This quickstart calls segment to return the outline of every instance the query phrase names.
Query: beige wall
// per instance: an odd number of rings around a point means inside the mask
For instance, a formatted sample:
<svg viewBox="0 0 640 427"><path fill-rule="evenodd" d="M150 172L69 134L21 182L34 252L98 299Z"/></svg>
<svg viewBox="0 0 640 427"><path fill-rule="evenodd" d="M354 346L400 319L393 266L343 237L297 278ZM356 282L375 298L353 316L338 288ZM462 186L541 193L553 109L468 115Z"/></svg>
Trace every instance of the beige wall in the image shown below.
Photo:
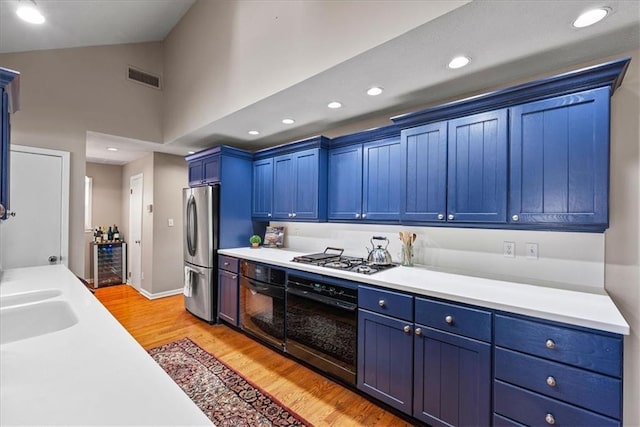
<svg viewBox="0 0 640 427"><path fill-rule="evenodd" d="M152 290L155 295L181 288L183 283L183 247L182 238L183 234L182 211L182 189L188 186L187 165L183 157L159 153L154 153L154 187L153 264L153 279ZM173 226L169 226L169 219L173 220Z"/></svg>
<svg viewBox="0 0 640 427"><path fill-rule="evenodd" d="M83 276L85 264L84 205L84 190L86 131L93 131L151 141L162 141L161 118L161 92L126 80L127 65L135 65L150 72L162 73L162 43L142 43L123 45L40 51L10 54L0 54L0 65L21 72L20 110L12 116L12 143L22 145L67 151L71 153L69 267L75 274Z"/></svg>
<svg viewBox="0 0 640 427"><path fill-rule="evenodd" d="M220 1L200 0L195 3L165 40L165 69L164 138L169 142L227 115L297 83L467 3L469 1L333 1Z"/></svg>

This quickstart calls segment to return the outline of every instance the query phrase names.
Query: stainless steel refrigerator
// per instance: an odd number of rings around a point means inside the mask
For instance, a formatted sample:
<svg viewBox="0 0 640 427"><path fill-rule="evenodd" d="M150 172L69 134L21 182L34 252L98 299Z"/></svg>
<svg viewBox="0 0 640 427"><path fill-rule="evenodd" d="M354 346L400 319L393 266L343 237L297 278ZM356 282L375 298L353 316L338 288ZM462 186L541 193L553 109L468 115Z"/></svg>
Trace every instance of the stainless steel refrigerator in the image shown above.
<svg viewBox="0 0 640 427"><path fill-rule="evenodd" d="M217 259L215 255L219 244L219 198L220 189L219 185L188 188L183 189L183 208L184 240L183 244L184 260L184 298L185 308L195 316L210 323L215 323L217 315Z"/></svg>

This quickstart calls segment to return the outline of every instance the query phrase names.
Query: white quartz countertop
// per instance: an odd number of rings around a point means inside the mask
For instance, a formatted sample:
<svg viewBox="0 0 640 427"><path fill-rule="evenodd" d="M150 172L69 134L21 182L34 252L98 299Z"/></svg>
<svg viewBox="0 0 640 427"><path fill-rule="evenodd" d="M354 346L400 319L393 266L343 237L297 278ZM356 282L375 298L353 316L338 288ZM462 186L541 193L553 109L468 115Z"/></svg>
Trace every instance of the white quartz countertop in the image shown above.
<svg viewBox="0 0 640 427"><path fill-rule="evenodd" d="M412 293L519 314L626 335L630 333L629 326L609 296L604 292L594 293L481 278L435 271L417 266L413 267L400 266L370 275L366 275L305 264L292 262L293 257L305 254L285 249L261 248L255 249L251 248L219 249L219 254L330 276Z"/></svg>
<svg viewBox="0 0 640 427"><path fill-rule="evenodd" d="M77 323L65 329L34 337L0 344L0 425L213 425L207 417L103 306L65 266L51 266L16 269L5 271L0 282L0 297L25 292L49 289L57 289L62 293L47 301L59 300L68 302L77 318ZM37 322L47 322L52 319L40 318Z"/></svg>

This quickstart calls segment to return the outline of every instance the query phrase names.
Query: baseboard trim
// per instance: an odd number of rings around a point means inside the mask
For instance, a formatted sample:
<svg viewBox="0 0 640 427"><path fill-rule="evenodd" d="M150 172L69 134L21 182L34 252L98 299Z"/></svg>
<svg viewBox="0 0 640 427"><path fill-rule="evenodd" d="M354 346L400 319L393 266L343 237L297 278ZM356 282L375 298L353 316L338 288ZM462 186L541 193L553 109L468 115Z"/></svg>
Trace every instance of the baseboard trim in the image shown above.
<svg viewBox="0 0 640 427"><path fill-rule="evenodd" d="M138 290L133 286L129 283L126 284L130 286L134 289L138 291L142 295L148 299L151 300L157 299L165 297L177 295L183 293L183 288L179 288L177 289L166 291L158 293L151 293L146 290L142 288Z"/></svg>

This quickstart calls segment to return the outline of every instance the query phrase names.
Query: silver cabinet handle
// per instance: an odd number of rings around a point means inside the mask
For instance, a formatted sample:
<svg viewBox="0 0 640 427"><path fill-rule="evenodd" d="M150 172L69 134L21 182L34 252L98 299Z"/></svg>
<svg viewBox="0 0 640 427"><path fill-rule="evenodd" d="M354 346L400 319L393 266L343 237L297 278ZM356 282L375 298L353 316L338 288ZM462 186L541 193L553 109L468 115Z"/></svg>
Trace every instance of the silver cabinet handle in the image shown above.
<svg viewBox="0 0 640 427"><path fill-rule="evenodd" d="M355 213L355 217L356 219L360 218L360 214L359 213Z"/></svg>
<svg viewBox="0 0 640 427"><path fill-rule="evenodd" d="M545 420L549 425L553 425L555 424L555 420L554 416L550 413L547 413L545 416Z"/></svg>
<svg viewBox="0 0 640 427"><path fill-rule="evenodd" d="M403 329L404 332L406 333L410 333L411 331L411 327L409 325L405 325Z"/></svg>
<svg viewBox="0 0 640 427"><path fill-rule="evenodd" d="M234 280L238 279L237 278L237 275L233 275L231 278Z"/></svg>
<svg viewBox="0 0 640 427"><path fill-rule="evenodd" d="M453 214L449 214L448 216L448 220L454 220L455 216Z"/></svg>
<svg viewBox="0 0 640 427"><path fill-rule="evenodd" d="M228 266L231 264L228 262L224 262L224 266Z"/></svg>
<svg viewBox="0 0 640 427"><path fill-rule="evenodd" d="M271 217L272 215L272 213L268 213L267 216L267 217Z"/></svg>
<svg viewBox="0 0 640 427"><path fill-rule="evenodd" d="M296 217L298 215L296 213L292 213L292 217Z"/></svg>
<svg viewBox="0 0 640 427"><path fill-rule="evenodd" d="M546 379L546 384L551 387L555 387L557 384L556 379L552 376L548 376Z"/></svg>
<svg viewBox="0 0 640 427"><path fill-rule="evenodd" d="M453 324L453 317L449 315L447 315L444 320L445 320L446 323L450 325Z"/></svg>
<svg viewBox="0 0 640 427"><path fill-rule="evenodd" d="M546 347L549 349L554 349L556 345L556 344L553 340L549 339L545 342Z"/></svg>
<svg viewBox="0 0 640 427"><path fill-rule="evenodd" d="M367 214L365 213L363 213L362 216L363 219L366 218Z"/></svg>
<svg viewBox="0 0 640 427"><path fill-rule="evenodd" d="M288 213L288 217L291 218L292 217L292 213Z"/></svg>
<svg viewBox="0 0 640 427"><path fill-rule="evenodd" d="M381 300L378 301L378 305L381 307L383 307L387 304L386 303L385 301L381 299Z"/></svg>
<svg viewBox="0 0 640 427"><path fill-rule="evenodd" d="M416 328L415 330L415 334L418 336L422 335L422 329L420 328Z"/></svg>
<svg viewBox="0 0 640 427"><path fill-rule="evenodd" d="M515 215L512 215L512 221L516 222L519 221L519 216L517 214L513 214Z"/></svg>
<svg viewBox="0 0 640 427"><path fill-rule="evenodd" d="M445 217L444 214L438 214L437 216L438 220L444 220Z"/></svg>

